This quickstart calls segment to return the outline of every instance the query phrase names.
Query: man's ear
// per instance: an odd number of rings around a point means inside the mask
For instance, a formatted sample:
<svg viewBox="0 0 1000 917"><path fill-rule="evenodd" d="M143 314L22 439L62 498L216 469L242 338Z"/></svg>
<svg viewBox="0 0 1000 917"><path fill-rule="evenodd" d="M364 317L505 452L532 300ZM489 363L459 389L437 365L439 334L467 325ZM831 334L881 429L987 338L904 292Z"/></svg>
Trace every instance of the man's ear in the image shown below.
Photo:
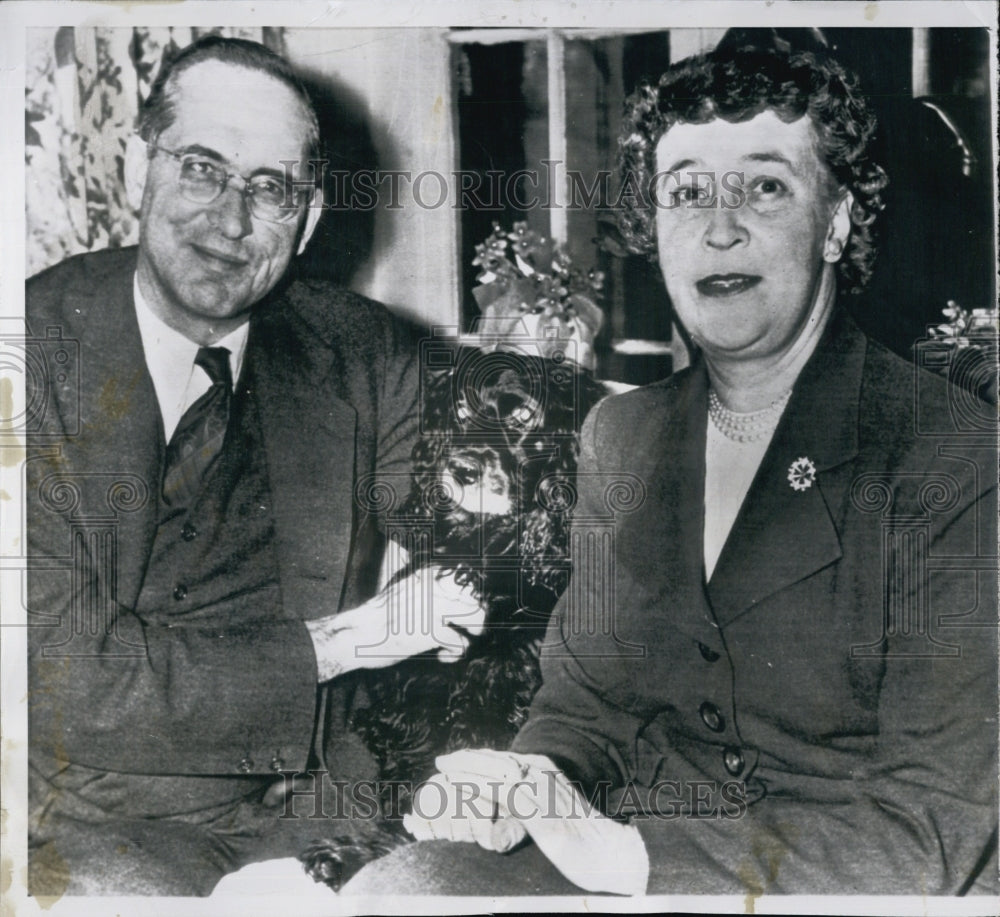
<svg viewBox="0 0 1000 917"><path fill-rule="evenodd" d="M825 261L829 263L835 263L839 261L847 244L851 230L851 212L854 202L853 194L849 191L845 191L840 198L831 216L825 241L823 256Z"/></svg>
<svg viewBox="0 0 1000 917"><path fill-rule="evenodd" d="M296 255L301 255L305 249L314 232L323 210L324 197L322 189L317 187L314 192L306 211L306 220L303 227Z"/></svg>
<svg viewBox="0 0 1000 917"><path fill-rule="evenodd" d="M147 143L136 134L132 134L128 139L125 152L124 175L127 197L130 204L136 212L140 211L149 163Z"/></svg>

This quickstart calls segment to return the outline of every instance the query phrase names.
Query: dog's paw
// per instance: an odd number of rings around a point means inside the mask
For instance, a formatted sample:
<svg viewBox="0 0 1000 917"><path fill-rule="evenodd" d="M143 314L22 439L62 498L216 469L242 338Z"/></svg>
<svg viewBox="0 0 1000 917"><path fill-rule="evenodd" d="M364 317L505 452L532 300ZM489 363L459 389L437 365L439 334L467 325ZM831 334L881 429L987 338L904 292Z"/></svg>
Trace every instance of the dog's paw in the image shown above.
<svg viewBox="0 0 1000 917"><path fill-rule="evenodd" d="M211 897L215 899L229 899L234 903L227 912L246 912L246 903L251 899L256 902L270 898L275 901L275 909L279 910L283 902L292 901L306 909L328 903L331 893L330 889L314 882L303 870L301 860L290 857L252 863L223 877L214 888Z"/></svg>
<svg viewBox="0 0 1000 917"><path fill-rule="evenodd" d="M344 884L367 863L389 853L399 842L394 843L390 840L360 839L343 836L314 842L297 857L305 868L307 874L317 882L325 884L335 891L339 891Z"/></svg>

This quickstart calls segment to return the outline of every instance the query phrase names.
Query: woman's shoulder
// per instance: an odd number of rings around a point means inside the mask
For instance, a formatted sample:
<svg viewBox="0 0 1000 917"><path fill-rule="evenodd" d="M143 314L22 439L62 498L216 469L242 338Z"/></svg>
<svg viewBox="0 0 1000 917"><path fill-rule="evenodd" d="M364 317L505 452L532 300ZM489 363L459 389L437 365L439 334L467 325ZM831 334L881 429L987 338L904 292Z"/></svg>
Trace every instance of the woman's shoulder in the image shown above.
<svg viewBox="0 0 1000 917"><path fill-rule="evenodd" d="M609 453L627 455L650 441L653 431L660 429L671 412L678 396L690 377L690 369L685 369L657 382L623 391L619 387L596 405L587 417L582 436L599 456Z"/></svg>
<svg viewBox="0 0 1000 917"><path fill-rule="evenodd" d="M940 367L949 370L947 377L923 367L919 351L917 362L911 362L869 339L859 409L859 435L860 461L884 473L906 492L932 485L946 488L940 492L955 493L959 508L983 498L996 487L997 433L997 406L979 397L973 384L976 378L955 380L954 367ZM983 373L996 373L992 361L985 361ZM949 358L965 360L967 356L955 350ZM910 496L916 506L928 495Z"/></svg>
<svg viewBox="0 0 1000 917"><path fill-rule="evenodd" d="M612 393L601 401L602 412L611 418L640 416L652 410L669 409L677 397L691 378L692 369L688 367L661 380L638 387L627 387L616 384L610 387Z"/></svg>
<svg viewBox="0 0 1000 917"><path fill-rule="evenodd" d="M906 432L919 439L923 436L996 434L996 407L981 397L978 390L988 384L995 373L995 364L987 358L976 361L975 354L956 348L938 347L929 355L918 346L915 360L904 359L877 341L868 338L862 390L862 420L875 418L875 427L882 426L889 415L896 418L901 429L893 431L897 437ZM885 436L889 431L883 426L880 431Z"/></svg>

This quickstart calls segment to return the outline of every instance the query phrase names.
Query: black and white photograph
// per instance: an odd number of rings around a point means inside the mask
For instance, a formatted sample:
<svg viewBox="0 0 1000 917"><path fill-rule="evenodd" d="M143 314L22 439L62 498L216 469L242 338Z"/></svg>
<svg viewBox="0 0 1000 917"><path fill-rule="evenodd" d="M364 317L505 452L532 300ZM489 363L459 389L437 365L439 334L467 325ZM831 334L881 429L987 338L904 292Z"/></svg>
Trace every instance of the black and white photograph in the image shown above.
<svg viewBox="0 0 1000 917"><path fill-rule="evenodd" d="M0 614L4 912L21 915L470 914L512 911L980 915L998 914L998 577L997 4L993 2L372 2L24 2L0 7L4 185L0 201Z"/></svg>

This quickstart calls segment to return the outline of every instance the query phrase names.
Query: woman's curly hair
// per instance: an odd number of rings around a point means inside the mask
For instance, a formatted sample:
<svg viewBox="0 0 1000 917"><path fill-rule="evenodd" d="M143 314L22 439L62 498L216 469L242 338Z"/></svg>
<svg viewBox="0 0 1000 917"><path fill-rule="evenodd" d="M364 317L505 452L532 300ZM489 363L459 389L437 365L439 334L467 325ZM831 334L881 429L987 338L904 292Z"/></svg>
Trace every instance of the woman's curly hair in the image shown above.
<svg viewBox="0 0 1000 917"><path fill-rule="evenodd" d="M885 171L869 157L869 146L876 130L876 119L858 88L857 78L829 56L812 52L785 53L771 49L743 48L706 53L682 60L665 72L656 85L644 83L626 100L617 160L625 188L635 189L635 196L623 195L625 204L619 212L620 229L631 251L656 259L655 210L651 181L656 174L655 148L664 133L677 122L700 124L719 118L732 122L746 121L769 109L785 122L792 122L807 114L812 121L820 154L837 183L851 192L855 201L850 212L853 230L838 268L846 290L859 293L870 279L876 251L872 224L884 205L881 194L888 182Z"/></svg>

